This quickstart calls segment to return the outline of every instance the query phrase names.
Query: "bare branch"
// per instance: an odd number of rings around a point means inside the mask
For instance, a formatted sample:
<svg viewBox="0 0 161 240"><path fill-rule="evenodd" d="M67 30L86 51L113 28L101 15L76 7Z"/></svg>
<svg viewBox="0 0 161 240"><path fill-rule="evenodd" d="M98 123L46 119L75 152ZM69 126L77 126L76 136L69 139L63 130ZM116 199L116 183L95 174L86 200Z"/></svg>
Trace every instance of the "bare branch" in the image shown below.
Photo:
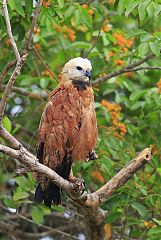
<svg viewBox="0 0 161 240"><path fill-rule="evenodd" d="M54 74L50 69L46 63L44 61L42 57L39 52L38 52L34 46L32 46L35 53L39 59L42 64L51 76L54 78Z"/></svg>
<svg viewBox="0 0 161 240"><path fill-rule="evenodd" d="M0 74L0 87L1 89L2 82L4 78L7 74L10 69L16 65L16 60L14 60L10 62L6 64L6 65L3 70ZM36 50L35 46L31 44L31 46L33 49L36 55L44 67L49 73L54 79L54 74L50 69L43 59L40 53ZM20 56L23 56L26 51L25 48L20 54Z"/></svg>
<svg viewBox="0 0 161 240"><path fill-rule="evenodd" d="M143 67L135 68L131 71L135 71L146 70L161 70L161 67L157 66L147 66ZM130 71L130 70L129 69L129 71Z"/></svg>
<svg viewBox="0 0 161 240"><path fill-rule="evenodd" d="M26 90L23 88L16 87L12 87L12 92L14 92L20 94L24 96L26 96L30 98L39 100L46 99L47 99L49 95L45 92L40 93L30 92ZM0 91L4 91L6 87L6 85L3 85L0 87Z"/></svg>
<svg viewBox="0 0 161 240"><path fill-rule="evenodd" d="M25 44L25 49L28 51L30 47L31 42L32 42L34 31L34 29L36 25L37 18L40 12L40 8L42 4L42 0L39 0L37 3L35 11L33 18L31 27Z"/></svg>
<svg viewBox="0 0 161 240"><path fill-rule="evenodd" d="M72 190L73 188L73 184L64 179L51 169L42 164L38 162L38 159L34 156L32 157L27 155L24 151L22 147L18 150L13 149L4 145L0 144L0 152L4 153L18 160L22 163L24 163L27 167L32 168L34 172L37 172L42 173L49 177L52 180L54 180L54 183L63 189L67 191Z"/></svg>
<svg viewBox="0 0 161 240"><path fill-rule="evenodd" d="M152 157L151 154L151 150L150 148L146 148L141 152L140 153L137 157L130 161L131 162L120 171L107 183L97 191L94 194L98 195L99 197L100 202L103 203L106 201L108 197L112 195L113 192L128 181L130 177L142 167L148 162L150 161Z"/></svg>
<svg viewBox="0 0 161 240"><path fill-rule="evenodd" d="M15 81L17 77L18 76L19 76L21 69L23 66L26 60L27 54L26 54L22 56L20 60L17 64L8 82L5 90L0 103L0 125L1 125L4 114L4 112L7 100L10 94Z"/></svg>
<svg viewBox="0 0 161 240"><path fill-rule="evenodd" d="M0 86L2 83L3 78L7 75L7 73L11 67L12 69L13 65L14 67L16 63L16 59L12 61L8 63L7 63L4 69L0 74Z"/></svg>
<svg viewBox="0 0 161 240"><path fill-rule="evenodd" d="M84 206L91 207L96 207L98 208L101 204L102 203L106 201L107 197L108 197L122 185L137 171L149 161L151 160L151 149L149 148L144 149L139 155L135 158L117 174L107 183L97 191L93 193L89 194L85 194L81 197L80 194L77 190L75 185L64 179L51 169L40 163L39 163L37 158L33 155L26 151L25 152L23 147L22 147L18 150L13 149L3 145L0 145L0 152L2 152L18 160L23 163L33 171L44 174L50 179L54 181L54 183L71 194L71 196L75 201ZM75 191L77 192L73 192L73 190ZM20 143L19 146L21 146Z"/></svg>
<svg viewBox="0 0 161 240"><path fill-rule="evenodd" d="M104 21L104 19L103 19L100 24L100 25L99 29L98 34L93 44L89 50L86 55L87 58L88 56L92 51L96 45L99 39L100 38L102 25Z"/></svg>
<svg viewBox="0 0 161 240"><path fill-rule="evenodd" d="M21 144L20 143L17 139L16 139L2 126L0 126L0 136L8 142L11 146L12 147L15 149L19 149Z"/></svg>
<svg viewBox="0 0 161 240"><path fill-rule="evenodd" d="M110 73L103 77L97 79L92 82L93 87L94 86L99 84L111 78L122 74L123 73L133 71L133 69L134 69L138 66L151 59L155 57L155 55L153 54L149 54L151 55L148 55L142 59L132 64L127 65L129 66L124 67L121 69L114 72Z"/></svg>
<svg viewBox="0 0 161 240"><path fill-rule="evenodd" d="M17 62L20 62L20 55L15 41L12 34L11 26L9 16L7 5L6 0L2 0L2 2L4 14L5 19L6 23L7 31L10 41L12 45L13 50L17 60Z"/></svg>
<svg viewBox="0 0 161 240"><path fill-rule="evenodd" d="M21 70L26 60L27 56L27 50L29 50L30 43L31 43L34 31L34 28L36 24L37 17L40 11L40 8L42 4L42 0L39 0L37 3L34 16L32 22L31 28L29 32L29 35L26 41L25 50L24 55L23 53L22 58L20 55L17 49L17 47L12 35L11 27L8 12L6 2L6 0L3 0L2 2L3 4L4 12L6 20L8 35L9 33L10 40L12 40L12 45L17 59L17 63L15 68L8 82L5 90L1 101L0 104L0 127L2 127L2 120L4 115L5 105L6 107L6 102L10 94L15 81ZM19 55L17 55L17 51L18 53Z"/></svg>
<svg viewBox="0 0 161 240"><path fill-rule="evenodd" d="M148 162L151 160L151 149L149 148L145 149L135 158L117 174L108 182L102 187L94 193L88 194L85 191L82 195L79 190L79 187L72 183L71 183L64 179L51 169L40 163L38 161L35 156L29 154L27 151L25 153L23 146L19 150L15 150L4 145L0 144L0 152L4 153L18 160L23 163L33 171L46 175L50 179L58 186L69 193L72 199L77 203L83 207L84 213L88 222L89 230L91 236L90 240L91 239L99 240L104 238L104 222L107 211L101 210L100 205L106 201L108 197L122 185L126 183L131 176Z"/></svg>

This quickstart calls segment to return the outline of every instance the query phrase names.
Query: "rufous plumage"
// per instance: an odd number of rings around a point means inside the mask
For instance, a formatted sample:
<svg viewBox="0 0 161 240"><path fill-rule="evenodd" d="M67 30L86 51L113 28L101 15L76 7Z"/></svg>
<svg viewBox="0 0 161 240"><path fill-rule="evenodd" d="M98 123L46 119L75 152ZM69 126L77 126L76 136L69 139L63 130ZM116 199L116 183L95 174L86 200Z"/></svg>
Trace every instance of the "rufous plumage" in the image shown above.
<svg viewBox="0 0 161 240"><path fill-rule="evenodd" d="M72 59L66 63L62 71L62 78L57 88L52 93L49 101L46 106L42 115L38 131L37 148L37 157L41 163L51 168L64 178L70 180L70 174L73 161L82 160L84 161L97 158L94 150L97 140L97 127L96 116L94 108L94 95L90 80L92 67L90 61L86 59L79 57ZM35 201L39 203L44 200L45 205L50 207L52 203L57 204L61 204L60 189L44 175L37 174L37 179L39 183L35 195Z"/></svg>

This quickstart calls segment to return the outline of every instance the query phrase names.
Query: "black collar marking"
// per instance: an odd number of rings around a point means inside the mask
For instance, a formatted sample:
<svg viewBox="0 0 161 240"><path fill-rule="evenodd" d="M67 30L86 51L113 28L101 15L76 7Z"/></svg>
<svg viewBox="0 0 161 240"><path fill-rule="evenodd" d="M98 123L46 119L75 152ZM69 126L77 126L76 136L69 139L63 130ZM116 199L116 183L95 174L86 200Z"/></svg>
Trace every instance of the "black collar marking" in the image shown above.
<svg viewBox="0 0 161 240"><path fill-rule="evenodd" d="M77 87L78 90L86 90L87 87L91 86L91 83L89 81L85 82L87 81L77 80L73 80L72 82L75 87Z"/></svg>

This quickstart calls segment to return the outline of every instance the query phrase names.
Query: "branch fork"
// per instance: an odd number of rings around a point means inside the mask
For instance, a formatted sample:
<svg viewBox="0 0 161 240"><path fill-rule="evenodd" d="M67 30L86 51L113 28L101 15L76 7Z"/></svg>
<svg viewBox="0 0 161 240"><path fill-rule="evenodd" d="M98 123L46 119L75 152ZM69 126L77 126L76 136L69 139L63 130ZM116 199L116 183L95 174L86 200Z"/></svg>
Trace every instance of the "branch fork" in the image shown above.
<svg viewBox="0 0 161 240"><path fill-rule="evenodd" d="M8 12L6 0L2 0L4 15L6 22L8 36L9 36L16 59L9 65L5 68L0 77L0 82L5 74L11 67L16 66L6 86L2 99L0 103L0 135L13 147L10 147L0 144L0 152L4 153L11 157L16 159L26 166L26 168L16 170L16 172L21 174L27 171L37 172L46 176L54 182L58 186L67 192L68 192L71 198L82 207L90 228L91 239L99 240L104 238L104 222L107 211L102 210L100 207L117 189L128 181L128 179L142 167L151 160L152 156L150 147L145 149L109 181L103 186L95 192L91 193L84 192L84 187L81 181L79 181L72 183L64 179L51 169L42 164L38 162L38 160L35 156L22 146L23 145L8 132L4 128L2 124L6 103L11 92L15 81L17 77L20 73L23 66L26 60L30 47L37 18L40 11L42 0L38 0L33 18L32 23L25 45L25 49L24 54L20 55L17 46L13 37ZM121 74L128 71L136 71L136 67L154 57L154 54L152 54L147 56L143 59L122 69L98 79L93 82L93 85L97 85L97 84L110 78Z"/></svg>

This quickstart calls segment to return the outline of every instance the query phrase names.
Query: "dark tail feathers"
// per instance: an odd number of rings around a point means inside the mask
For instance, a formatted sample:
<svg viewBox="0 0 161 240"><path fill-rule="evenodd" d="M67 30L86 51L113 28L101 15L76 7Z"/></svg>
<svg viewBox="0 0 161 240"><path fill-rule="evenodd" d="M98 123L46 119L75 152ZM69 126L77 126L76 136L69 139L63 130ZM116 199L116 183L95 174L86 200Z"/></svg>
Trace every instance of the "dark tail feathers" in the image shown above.
<svg viewBox="0 0 161 240"><path fill-rule="evenodd" d="M44 200L44 204L50 208L51 208L52 201L55 205L57 205L61 204L60 188L54 184L55 183L50 182L47 189L44 192L42 189L40 184L39 183L36 189L35 196L35 197L34 201L39 204L40 203Z"/></svg>

